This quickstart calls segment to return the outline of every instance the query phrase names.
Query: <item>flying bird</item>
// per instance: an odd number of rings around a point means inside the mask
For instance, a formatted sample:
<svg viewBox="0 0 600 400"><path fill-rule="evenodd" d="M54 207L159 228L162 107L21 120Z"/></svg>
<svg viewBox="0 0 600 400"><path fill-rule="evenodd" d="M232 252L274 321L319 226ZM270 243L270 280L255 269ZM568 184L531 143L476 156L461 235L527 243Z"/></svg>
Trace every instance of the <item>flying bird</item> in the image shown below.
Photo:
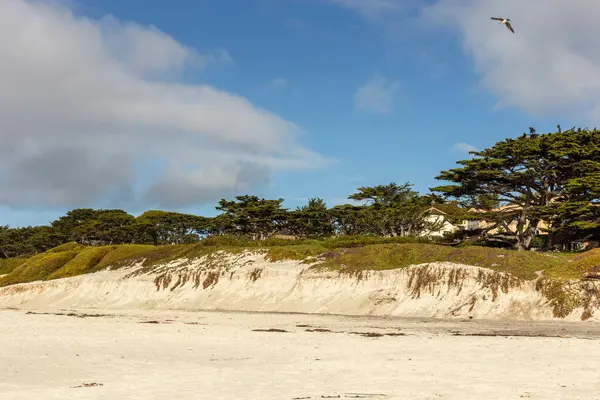
<svg viewBox="0 0 600 400"><path fill-rule="evenodd" d="M496 20L501 21L500 24L505 24L508 29L513 33L515 33L510 23L510 19L508 18L503 18L491 17L492 20Z"/></svg>

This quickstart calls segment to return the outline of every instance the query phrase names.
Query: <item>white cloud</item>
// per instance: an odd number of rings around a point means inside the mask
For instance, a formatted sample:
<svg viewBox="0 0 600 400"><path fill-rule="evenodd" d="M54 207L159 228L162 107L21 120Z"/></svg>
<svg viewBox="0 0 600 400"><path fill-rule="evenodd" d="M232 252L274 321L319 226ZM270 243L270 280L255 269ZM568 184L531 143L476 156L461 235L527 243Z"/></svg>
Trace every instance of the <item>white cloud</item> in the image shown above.
<svg viewBox="0 0 600 400"><path fill-rule="evenodd" d="M300 130L296 125L252 104L245 98L221 91L208 85L192 85L179 82L177 78L187 69L232 62L229 54L223 48L208 54L200 54L157 29L121 22L112 17L96 20L76 17L66 8L42 1L6 0L0 2L0 138L0 204L15 207L46 206L67 207L97 204L148 206L177 206L198 205L268 182L271 172L282 169L294 170L324 166L329 160L300 146L296 141Z"/></svg>
<svg viewBox="0 0 600 400"><path fill-rule="evenodd" d="M498 107L512 106L528 112L540 115L553 115L557 112L569 112L579 117L588 117L596 121L600 115L600 43L597 39L600 33L597 17L600 13L600 2L581 0L564 1L560 0L506 0L499 3L495 0L438 0L435 4L425 9L423 15L425 22L432 22L459 31L465 52L472 56L477 73L481 76L481 84L499 98ZM516 33L512 34L508 29L489 17L509 17Z"/></svg>
<svg viewBox="0 0 600 400"><path fill-rule="evenodd" d="M596 22L596 17L600 12L600 2L585 0L531 0L527 1L515 0L433 0L420 7L420 15L415 19L411 13L419 2L402 0L329 0L329 2L351 9L373 20L379 25L389 27L384 22L395 21L402 26L416 26L426 29L444 27L456 32L466 54L472 57L475 71L479 76L481 87L498 97L496 108L513 107L533 115L554 117L558 112L568 117L586 119L585 123L596 124L600 116L600 42L595 39L600 33L600 26ZM510 17L516 33L512 34L508 29L489 17Z"/></svg>
<svg viewBox="0 0 600 400"><path fill-rule="evenodd" d="M462 143L457 143L452 146L452 150L459 152L469 153L469 152L473 151L477 151L476 147L472 145L467 143L461 142Z"/></svg>
<svg viewBox="0 0 600 400"><path fill-rule="evenodd" d="M394 96L398 89L398 84L394 82L390 82L385 78L376 74L375 76L358 89L354 96L355 109L369 111L381 114L389 114L393 110L394 102Z"/></svg>
<svg viewBox="0 0 600 400"><path fill-rule="evenodd" d="M284 78L282 77L279 77L275 78L271 81L270 86L271 87L275 89L281 89L287 86L288 85L288 81Z"/></svg>
<svg viewBox="0 0 600 400"><path fill-rule="evenodd" d="M406 2L406 0L329 0L331 3L339 5L360 13L369 18L376 17L384 13L399 10L402 4Z"/></svg>

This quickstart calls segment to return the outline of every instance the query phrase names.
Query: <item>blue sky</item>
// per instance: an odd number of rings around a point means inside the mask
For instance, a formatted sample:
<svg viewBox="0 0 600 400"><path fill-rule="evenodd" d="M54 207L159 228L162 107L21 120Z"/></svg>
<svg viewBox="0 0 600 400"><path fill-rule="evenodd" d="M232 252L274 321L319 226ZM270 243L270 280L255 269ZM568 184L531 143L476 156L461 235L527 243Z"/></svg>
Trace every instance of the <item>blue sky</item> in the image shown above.
<svg viewBox="0 0 600 400"><path fill-rule="evenodd" d="M0 14L22 23L14 28L45 36L46 47L29 41L14 56L13 69L0 72L15 82L15 91L37 93L29 80L16 79L20 70L37 72L54 104L64 97L66 105L51 113L38 97L23 96L22 109L4 111L11 123L3 125L12 151L0 165L0 176L6 193L0 197L0 223L14 226L48 223L66 210L82 206L123 208L135 214L152 207L214 216L215 199L251 192L269 198L285 197L285 205L294 208L314 196L323 197L329 205L342 203L358 186L410 182L423 193L436 184L435 175L467 156L467 148L482 148L535 126L540 131L551 131L557 126L588 125L595 120L598 91L588 89L599 83L592 43L581 51L574 42L563 43L558 55L585 51L593 65L587 69L541 73L535 59L523 59L522 54L530 54L546 28L541 23L534 29L519 21L533 15L534 9L510 0L504 8L510 11L517 33L513 35L488 17L503 11L496 0L469 2L445 0L412 3L393 0L194 0L73 0L58 3L17 1L22 7L0 6ZM90 114L116 103L123 95L97 100L112 88L113 66L128 75L113 93L121 93L136 84L135 99L106 114ZM79 98L66 89L73 78L86 75L98 85L74 81L90 94ZM70 48L93 49L76 54L58 44L60 39L73 40ZM569 94L565 98L549 95L548 88L558 85ZM205 85L226 95L199 93L192 88ZM162 107L165 98L174 99L168 114L150 107ZM546 17L561 16L561 6L553 2ZM55 61L57 74L50 76L40 68ZM48 124L27 122L25 129L13 128L24 121L44 120L51 114ZM36 64L26 64L31 53L40 54ZM536 60L552 59L550 48ZM271 151L255 150L280 141ZM90 71L101 63L106 63L100 74ZM498 69L512 61L522 65ZM58 75L67 83L54 86ZM14 117L20 110L30 119ZM93 97L95 104L79 108ZM17 139L19 130L30 139ZM579 76L563 78L571 71ZM577 106L584 100L587 109Z"/></svg>

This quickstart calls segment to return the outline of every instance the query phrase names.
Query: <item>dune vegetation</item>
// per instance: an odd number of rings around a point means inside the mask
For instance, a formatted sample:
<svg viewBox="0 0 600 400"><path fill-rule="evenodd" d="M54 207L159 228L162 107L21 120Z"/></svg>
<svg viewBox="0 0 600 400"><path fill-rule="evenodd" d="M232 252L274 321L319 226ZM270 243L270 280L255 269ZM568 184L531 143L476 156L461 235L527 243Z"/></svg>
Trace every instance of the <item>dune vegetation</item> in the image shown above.
<svg viewBox="0 0 600 400"><path fill-rule="evenodd" d="M0 286L43 280L59 279L103 270L109 268L119 268L137 262L143 262L145 266L152 266L183 258L192 259L220 251L239 253L245 250L262 252L272 262L291 259L313 261L320 260L313 268L353 272L365 270L383 270L401 268L417 264L443 261L483 267L498 271L505 271L523 279L535 279L538 271L543 271L544 277L560 279L577 279L591 267L600 263L600 249L579 253L558 253L526 252L478 246L455 247L412 241L407 237L391 238L344 237L322 240L294 240L274 239L259 242L231 237L219 237L206 239L194 244L168 245L156 246L146 245L83 246L76 243L68 243L28 258L12 258L0 260Z"/></svg>

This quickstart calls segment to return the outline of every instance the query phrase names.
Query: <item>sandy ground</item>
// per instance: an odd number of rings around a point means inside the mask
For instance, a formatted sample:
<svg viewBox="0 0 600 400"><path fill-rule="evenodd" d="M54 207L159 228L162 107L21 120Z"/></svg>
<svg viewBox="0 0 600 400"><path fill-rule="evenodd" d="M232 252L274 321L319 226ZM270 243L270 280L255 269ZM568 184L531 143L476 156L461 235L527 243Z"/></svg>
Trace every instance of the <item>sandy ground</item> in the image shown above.
<svg viewBox="0 0 600 400"><path fill-rule="evenodd" d="M600 325L595 323L448 321L432 320L304 315L298 314L147 312L131 312L94 316L102 311L55 311L45 314L6 310L0 312L0 399L220 399L320 399L324 398L411 399L600 399Z"/></svg>

